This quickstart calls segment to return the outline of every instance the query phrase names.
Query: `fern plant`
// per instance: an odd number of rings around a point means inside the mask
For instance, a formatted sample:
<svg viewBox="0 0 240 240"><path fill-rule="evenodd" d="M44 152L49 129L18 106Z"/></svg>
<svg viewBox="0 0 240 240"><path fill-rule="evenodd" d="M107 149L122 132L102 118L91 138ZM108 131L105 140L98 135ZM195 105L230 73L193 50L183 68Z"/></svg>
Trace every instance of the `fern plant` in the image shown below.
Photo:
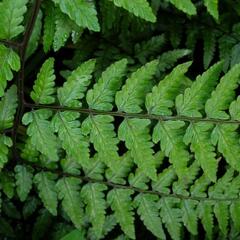
<svg viewBox="0 0 240 240"><path fill-rule="evenodd" d="M216 1L191 1L103 0L99 1L79 0L34 0L2 0L0 4L1 21L0 26L0 140L0 195L1 199L0 236L4 239L168 239L238 239L240 235L239 211L240 207L240 165L239 161L240 149L239 133L240 113L240 99L238 95L240 74L240 65L237 54L238 50L236 12L229 20L230 9L238 4L231 1L220 3ZM214 55L216 41L221 45L227 37L237 40L226 50ZM204 50L195 47L199 33L191 27L195 22L203 34ZM202 65L196 56L196 51L205 58ZM234 30L222 33L219 29L230 29ZM180 39L186 35L187 45ZM221 26L223 19L227 19L226 26ZM171 20L166 14L171 12ZM202 23L202 16L207 16ZM164 21L169 21L164 28ZM226 12L221 11L226 6Z"/></svg>

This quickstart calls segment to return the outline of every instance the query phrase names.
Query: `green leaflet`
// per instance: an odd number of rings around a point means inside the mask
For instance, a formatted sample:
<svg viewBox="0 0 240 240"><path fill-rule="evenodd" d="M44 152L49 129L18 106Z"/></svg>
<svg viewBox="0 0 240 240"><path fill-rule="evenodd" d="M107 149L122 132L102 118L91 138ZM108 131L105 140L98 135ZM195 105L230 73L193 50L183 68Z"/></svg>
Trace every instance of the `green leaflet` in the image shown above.
<svg viewBox="0 0 240 240"><path fill-rule="evenodd" d="M196 12L196 8L192 2L190 1L192 0L184 0L180 1L176 0L167 0L170 2L177 8L182 11L189 15L194 15L198 12Z"/></svg>
<svg viewBox="0 0 240 240"><path fill-rule="evenodd" d="M190 157L189 153L186 148L186 146L183 142L184 131L183 126L184 128L185 124L183 121L168 121L166 122L160 122L155 126L153 130L153 134L152 138L154 143L158 143L160 141L161 150L164 151L166 156L169 156L169 160L173 165L175 170L180 178L185 176L187 173L187 165L190 159Z"/></svg>
<svg viewBox="0 0 240 240"><path fill-rule="evenodd" d="M217 81L221 72L222 68L222 64L221 62L214 65L201 75L198 76L191 86L185 90L184 94L181 94L177 96L176 101L176 106L178 114L181 115L192 117L201 117L202 115L200 111L204 109L204 106L206 102L217 83Z"/></svg>
<svg viewBox="0 0 240 240"><path fill-rule="evenodd" d="M224 112L229 106L232 100L233 102L235 95L234 91L237 87L237 84L239 80L240 72L239 64L236 64L228 73L221 78L220 82L217 86L215 91L213 91L213 92L210 99L206 102L205 110L209 118L213 118L228 119L229 117L226 112Z"/></svg>
<svg viewBox="0 0 240 240"><path fill-rule="evenodd" d="M135 233L133 221L134 221L132 209L131 198L132 193L133 195L133 191L128 189L113 189L108 193L107 200L109 204L110 204L115 216L117 221L120 225L125 234L132 239L135 239Z"/></svg>
<svg viewBox="0 0 240 240"><path fill-rule="evenodd" d="M122 111L130 113L138 113L142 111L141 106L143 103L143 99L145 95L150 89L149 89L152 84L150 82L156 71L158 63L158 60L154 60L146 64L135 72L127 79L126 83L119 92L116 93L116 97L115 101L119 111Z"/></svg>
<svg viewBox="0 0 240 240"><path fill-rule="evenodd" d="M159 215L159 213L157 203L158 197L153 195L147 194L140 194L134 199L134 203L137 205L138 209L137 211L141 218L141 219L149 230L157 237L161 239L166 239L166 237L162 227L162 221Z"/></svg>
<svg viewBox="0 0 240 240"><path fill-rule="evenodd" d="M102 236L103 228L105 220L106 208L106 202L104 199L105 195L104 195L103 191L107 190L107 187L105 185L96 183L91 183L84 185L84 186L81 190L81 195L83 199L83 200L87 206L86 209L86 213L88 216L93 227L92 229L96 236L98 238Z"/></svg>
<svg viewBox="0 0 240 240"><path fill-rule="evenodd" d="M0 130L3 130L12 127L13 125L14 116L16 111L17 105L17 90L16 85L12 85L12 87L10 87L4 95L0 102Z"/></svg>
<svg viewBox="0 0 240 240"><path fill-rule="evenodd" d="M122 83L122 79L125 73L127 65L127 59L123 59L121 60L116 62L109 66L102 74L100 78L97 82L93 87L93 89L90 89L87 93L86 99L89 106L92 109L108 111L112 110L112 103L114 99L114 96L117 90L121 87Z"/></svg>
<svg viewBox="0 0 240 240"><path fill-rule="evenodd" d="M42 172L37 174L34 176L34 183L36 184L39 191L39 195L46 208L50 211L49 212L55 216L57 215L57 205L58 203L57 198L57 194L55 188L55 182L56 176L50 173L46 173Z"/></svg>
<svg viewBox="0 0 240 240"><path fill-rule="evenodd" d="M56 187L58 191L58 198L62 201L62 205L64 210L70 218L71 220L77 228L81 228L81 227L83 223L83 213L80 195L79 189L80 191L80 185L81 181L79 179L71 177L65 177L57 181Z"/></svg>
<svg viewBox="0 0 240 240"><path fill-rule="evenodd" d="M32 169L24 166L22 165L16 165L15 169L16 175L15 173L16 183L17 189L16 187L17 193L19 197L22 202L25 201L32 187L32 181L33 175L31 172Z"/></svg>
<svg viewBox="0 0 240 240"><path fill-rule="evenodd" d="M218 9L218 0L204 0L204 4L206 7L208 11L215 19L216 20L218 20L219 16Z"/></svg>
<svg viewBox="0 0 240 240"><path fill-rule="evenodd" d="M147 21L154 22L156 21L156 18L152 11L151 7L150 7L148 2L145 0L134 0L130 1L126 0L113 0L113 3L118 7L122 7L128 11L134 14L134 15L144 19Z"/></svg>
<svg viewBox="0 0 240 240"><path fill-rule="evenodd" d="M80 0L73 1L71 0L52 0L57 4L59 4L61 11L65 13L74 21L75 21L78 26L82 27L86 27L90 30L96 31L100 31L99 22L98 24L97 14L94 3L88 1Z"/></svg>
<svg viewBox="0 0 240 240"><path fill-rule="evenodd" d="M214 55L216 48L216 33L215 31L211 31L205 30L205 34L203 35L204 47L204 57L203 59L204 67L206 70L209 66L214 57Z"/></svg>
<svg viewBox="0 0 240 240"><path fill-rule="evenodd" d="M99 158L110 167L115 164L114 163L115 159L119 157L117 153L118 149L117 143L118 145L119 140L117 139L116 134L114 131L113 118L112 116L104 115L99 115L95 116L91 116L85 119L82 125L82 130L84 135L90 135L90 139L88 140L94 144L94 148L95 148L99 155Z"/></svg>
<svg viewBox="0 0 240 240"><path fill-rule="evenodd" d="M35 103L46 104L54 103L56 99L52 96L55 92L55 77L56 79L54 72L54 58L49 58L49 59L45 61L41 68L39 74L38 72L37 78L33 87L33 90L30 95L32 99L33 99Z"/></svg>
<svg viewBox="0 0 240 240"><path fill-rule="evenodd" d="M24 31L24 26L22 26L23 18L24 20L24 15L27 10L26 3L27 5L28 0L3 0L0 4L0 14L2 18L1 17L0 26L1 31L0 34L0 39L11 39L17 36Z"/></svg>
<svg viewBox="0 0 240 240"><path fill-rule="evenodd" d="M67 153L67 157L77 162L82 165L88 165L89 155L88 143L82 134L82 132L80 128L80 123L78 119L79 117L79 113L75 112L65 111L64 112L60 112L56 113L52 120L52 124L54 128L55 132L57 132L63 148L66 152Z"/></svg>
<svg viewBox="0 0 240 240"><path fill-rule="evenodd" d="M81 102L79 101L83 98L92 77L92 73L94 69L95 65L95 60L90 60L83 63L71 73L67 80L64 84L63 87L58 88L57 94L58 96L59 101L62 106L75 107L81 107Z"/></svg>
<svg viewBox="0 0 240 240"><path fill-rule="evenodd" d="M7 81L9 81L13 79L13 72L11 71L19 71L20 69L20 59L17 53L11 49L4 46L5 45L0 44L0 87L0 97L2 97L4 93L4 91L7 85Z"/></svg>
<svg viewBox="0 0 240 240"><path fill-rule="evenodd" d="M30 112L29 112L24 115L22 121L24 125L29 125L28 130L27 128L27 133L30 138L30 142L34 147L36 149L43 154L48 158L48 161L56 161L58 160L57 151L58 144L57 143L57 139L53 132L53 129L49 120L48 120L52 113L50 110L42 109L34 111ZM48 143L47 145L45 144Z"/></svg>
<svg viewBox="0 0 240 240"><path fill-rule="evenodd" d="M4 167L3 166L8 162L8 158L9 148L12 146L13 142L12 144L12 139L10 137L0 134L0 169Z"/></svg>
<svg viewBox="0 0 240 240"><path fill-rule="evenodd" d="M160 83L152 88L152 92L147 94L145 103L146 105L147 110L149 114L164 115L171 115L172 113L170 109L174 104L174 100L177 94L180 92L181 88L184 88L184 84L183 80L185 77L184 75L187 71L191 64L191 62L190 62L179 65L173 69L171 73L167 75L164 79L160 81Z"/></svg>
<svg viewBox="0 0 240 240"><path fill-rule="evenodd" d="M118 130L118 133L119 139L126 142L126 146L130 151L135 163L136 163L141 170L148 169L145 173L148 177L152 179L156 179L156 171L155 162L153 156L152 142L150 141L151 137L148 131L148 127L150 123L150 120L146 119L125 119L121 124Z"/></svg>

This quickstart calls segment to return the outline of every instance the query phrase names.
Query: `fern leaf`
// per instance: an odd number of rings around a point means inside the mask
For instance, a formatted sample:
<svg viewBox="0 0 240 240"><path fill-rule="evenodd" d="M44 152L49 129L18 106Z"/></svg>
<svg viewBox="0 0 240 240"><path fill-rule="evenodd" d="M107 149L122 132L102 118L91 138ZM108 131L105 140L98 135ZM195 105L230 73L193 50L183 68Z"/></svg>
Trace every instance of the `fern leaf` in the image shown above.
<svg viewBox="0 0 240 240"><path fill-rule="evenodd" d="M134 187L142 189L146 189L146 190L148 189L148 185L147 184L149 181L150 180L149 177L147 177L143 169L137 168L135 172L136 173L130 173L128 179L130 185Z"/></svg>
<svg viewBox="0 0 240 240"><path fill-rule="evenodd" d="M150 121L147 119L125 119L121 124L118 130L118 135L119 139L126 142L126 146L130 151L135 163L137 164L140 169L145 170L145 175L154 180L156 179L156 170L155 163L153 155L153 148L152 150L153 145L151 141L150 140L151 138L148 127L150 125Z"/></svg>
<svg viewBox="0 0 240 240"><path fill-rule="evenodd" d="M3 130L12 127L15 113L16 112L17 104L17 90L16 85L12 85L5 94L3 98L1 99L0 104L0 130Z"/></svg>
<svg viewBox="0 0 240 240"><path fill-rule="evenodd" d="M227 236L228 234L228 229L229 213L228 204L221 202L217 203L216 203L214 207L214 212L216 217L218 221L219 227L224 236Z"/></svg>
<svg viewBox="0 0 240 240"><path fill-rule="evenodd" d="M218 9L218 0L204 0L204 4L206 7L209 13L213 16L215 20L218 20L219 16Z"/></svg>
<svg viewBox="0 0 240 240"><path fill-rule="evenodd" d="M20 59L17 53L15 53L12 49L8 48L1 44L0 45L0 63L1 61L0 70L0 97L2 97L4 93L4 91L7 85L7 81L9 81L13 79L13 75L12 71L19 71L20 67Z"/></svg>
<svg viewBox="0 0 240 240"><path fill-rule="evenodd" d="M86 209L86 214L88 215L93 226L93 230L95 233L97 238L101 237L105 220L106 202L104 199L104 195L103 191L107 190L107 188L105 185L96 183L91 183L84 185L84 186L81 190L81 195L83 199L83 200L87 206Z"/></svg>
<svg viewBox="0 0 240 240"><path fill-rule="evenodd" d="M56 76L55 78L54 69L54 58L48 58L44 63L41 68L39 74L38 72L37 78L33 87L33 90L30 95L34 102L42 104L50 104L55 102L55 98L51 95L53 95L55 91L55 83L54 83Z"/></svg>
<svg viewBox="0 0 240 240"><path fill-rule="evenodd" d="M134 202L138 208L137 211L148 230L150 230L156 237L164 240L166 237L162 227L162 222L160 216L159 218L158 207L156 202L158 199L158 197L153 195L147 194L139 194L134 200Z"/></svg>
<svg viewBox="0 0 240 240"><path fill-rule="evenodd" d="M216 45L216 35L215 31L209 30L204 29L203 39L204 43L204 56L203 58L204 68L207 69L212 61L214 56Z"/></svg>
<svg viewBox="0 0 240 240"><path fill-rule="evenodd" d="M176 240L180 240L180 232L182 216L182 210L176 207L174 207L175 204L179 202L179 200L178 199L168 198L161 198L159 202L160 211L160 215L164 224L165 224L168 231L172 238L172 239Z"/></svg>
<svg viewBox="0 0 240 240"><path fill-rule="evenodd" d="M153 182L152 181L152 186L153 190L160 192L162 192L168 194L170 193L170 187L172 183L177 177L174 169L172 165L170 167L166 168L159 174L158 173L157 180Z"/></svg>
<svg viewBox="0 0 240 240"><path fill-rule="evenodd" d="M96 31L100 31L100 28L97 17L97 14L94 3L92 2L81 0L71 1L73 0L53 0L54 2L60 6L61 11L69 16L72 20L76 22L76 24L80 27L86 27L90 30Z"/></svg>
<svg viewBox="0 0 240 240"><path fill-rule="evenodd" d="M103 110L104 111L109 111L113 109L112 103L114 99L114 96L116 92L120 87L122 83L122 79L125 73L127 65L127 59L123 59L114 63L110 66L102 73L101 77L98 81L93 87L93 89L89 90L87 93L86 99L88 104L91 109Z"/></svg>
<svg viewBox="0 0 240 240"><path fill-rule="evenodd" d="M58 94L58 98L61 105L61 106L76 107L81 107L81 103L78 101L83 98L86 90L89 84L92 77L92 73L94 69L95 65L95 60L90 60L81 64L78 68L73 71L67 79L68 80L64 83L63 87L59 88L57 92Z"/></svg>
<svg viewBox="0 0 240 240"><path fill-rule="evenodd" d="M237 84L239 80L240 70L240 64L236 64L226 75L221 78L220 82L217 86L216 90L213 92L211 97L206 103L205 110L209 118L213 118L228 119L229 117L227 113L223 111L227 109L232 101L234 100L235 96L234 90L236 89L238 85Z"/></svg>
<svg viewBox="0 0 240 240"><path fill-rule="evenodd" d="M178 114L181 115L192 117L201 117L202 115L199 111L204 109L204 107L205 103L214 89L222 69L222 63L220 62L214 65L201 75L200 74L190 87L185 90L184 94L181 94L177 96L176 101L176 106Z"/></svg>
<svg viewBox="0 0 240 240"><path fill-rule="evenodd" d="M41 10L40 10L37 16L36 21L34 25L34 27L30 37L26 52L26 58L29 58L37 49L38 48L41 35L42 27L42 17L43 15Z"/></svg>
<svg viewBox="0 0 240 240"><path fill-rule="evenodd" d="M2 171L0 175L0 184L3 192L9 199L13 198L14 194L15 194L15 180L12 175L13 174L7 173L9 172L4 172Z"/></svg>
<svg viewBox="0 0 240 240"><path fill-rule="evenodd" d="M113 0L113 2L117 7L121 7L132 13L136 16L151 22L156 22L156 18L149 4L146 0L134 0L130 1L126 0Z"/></svg>
<svg viewBox="0 0 240 240"><path fill-rule="evenodd" d="M169 161L172 163L177 174L180 178L184 177L187 173L187 165L190 159L190 156L183 141L184 131L183 127L185 126L185 123L181 121L168 121L166 122L158 122L158 124L154 127L153 132L153 142L156 143L160 141L161 150L165 152L166 156L169 156Z"/></svg>
<svg viewBox="0 0 240 240"><path fill-rule="evenodd" d="M107 165L110 166L115 163L111 160L113 160L117 158L118 154L117 155L118 148L117 143L118 145L119 140L117 139L116 134L114 131L113 118L112 116L104 115L97 115L99 116L89 117L83 122L82 126L82 130L84 135L90 134L90 141L94 144L94 148L95 148L99 155L99 158L103 160Z"/></svg>
<svg viewBox="0 0 240 240"><path fill-rule="evenodd" d="M50 122L47 119L52 115L51 111L44 109L40 109L42 110L37 110L32 112L26 113L23 117L22 121L24 125L29 125L27 132L28 136L30 136L30 141L33 146L40 152L46 156L49 160L50 161L56 161L58 160L57 149L58 144L57 143L57 139L53 132L53 129Z"/></svg>
<svg viewBox="0 0 240 240"><path fill-rule="evenodd" d="M83 216L84 218L82 207L80 195L80 185L81 181L79 179L71 177L66 177L59 180L56 185L58 192L58 196L61 201L62 199L62 205L64 210L67 214L73 223L77 228L81 228L81 227L83 223Z"/></svg>
<svg viewBox="0 0 240 240"><path fill-rule="evenodd" d="M184 0L180 1L176 0L167 0L170 2L177 8L182 11L189 15L196 15L197 11L196 13L196 7L194 5L191 1L192 0Z"/></svg>
<svg viewBox="0 0 240 240"><path fill-rule="evenodd" d="M54 6L52 2L46 2L44 6L46 10L45 13L43 29L43 48L45 53L49 52L52 46L54 40L55 28L55 11Z"/></svg>
<svg viewBox="0 0 240 240"><path fill-rule="evenodd" d="M22 23L24 19L24 15L27 10L26 4L28 3L28 0L2 0L0 4L0 13L1 17L0 26L1 31L0 35L0 39L11 39L17 36L24 31L24 26L22 26Z"/></svg>
<svg viewBox="0 0 240 240"><path fill-rule="evenodd" d="M164 115L171 115L172 113L170 109L170 108L174 106L174 100L177 95L182 87L183 83L184 75L187 71L191 64L191 62L189 62L177 66L176 68L162 80L160 82L157 86L152 87L152 92L147 94L145 103L149 114Z"/></svg>
<svg viewBox="0 0 240 240"><path fill-rule="evenodd" d="M234 226L237 228L235 229L239 229L240 227L239 215L240 213L240 201L234 201L235 202L232 202L230 207L231 219L233 220Z"/></svg>
<svg viewBox="0 0 240 240"><path fill-rule="evenodd" d="M106 172L106 176L108 180L114 183L122 184L126 184L126 180L125 179L128 175L128 174L131 170L131 168L133 164L133 160L130 153L128 152L121 157L122 158L117 158L114 160L114 164L111 165L111 168L107 169Z"/></svg>
<svg viewBox="0 0 240 240"><path fill-rule="evenodd" d="M183 214L182 220L184 224L188 230L188 231L194 235L196 235L198 234L198 230L197 221L198 219L196 207L198 203L197 201L191 200L182 200L181 203L181 207Z"/></svg>
<svg viewBox="0 0 240 240"><path fill-rule="evenodd" d="M117 221L120 225L123 231L126 235L132 239L135 239L134 221L132 209L132 203L131 196L133 193L133 191L128 189L113 189L108 193L107 200L113 211Z"/></svg>
<svg viewBox="0 0 240 240"><path fill-rule="evenodd" d="M17 193L19 197L22 202L26 200L29 193L32 187L32 180L33 176L29 168L26 167L22 165L17 165L15 168L15 173L16 183L17 189L16 187Z"/></svg>
<svg viewBox="0 0 240 240"><path fill-rule="evenodd" d="M164 53L159 56L159 63L157 71L158 71L158 75L159 75L168 69L171 69L178 60L190 54L191 52L191 50L187 49L173 49L175 50L171 50Z"/></svg>
<svg viewBox="0 0 240 240"><path fill-rule="evenodd" d="M212 206L212 204L208 202L200 202L198 205L197 209L199 216L199 217L201 220L201 222L208 238L208 239L212 239L213 234L214 220L214 216Z"/></svg>
<svg viewBox="0 0 240 240"><path fill-rule="evenodd" d="M8 162L8 158L9 148L13 145L12 140L10 137L3 135L0 134L0 169L2 169L5 164L6 163Z"/></svg>
<svg viewBox="0 0 240 240"><path fill-rule="evenodd" d="M49 212L55 216L57 215L57 205L58 203L57 198L57 194L55 190L55 182L56 176L52 175L54 174L41 172L34 176L34 183L37 185L39 193L39 197L40 197L44 205L49 211Z"/></svg>
<svg viewBox="0 0 240 240"><path fill-rule="evenodd" d="M80 127L80 123L78 119L79 117L79 113L75 112L65 111L63 112L59 112L53 117L52 122L55 132L58 132L58 136L61 141L63 149L65 149L68 158L72 159L82 165L86 165L88 162L89 158L89 154L88 143L82 134Z"/></svg>
<svg viewBox="0 0 240 240"><path fill-rule="evenodd" d="M119 111L122 111L130 113L137 113L141 112L141 106L143 103L143 99L146 93L148 92L151 85L151 82L150 82L156 71L158 63L158 60L154 60L146 64L131 75L127 80L126 84L122 87L121 91L117 92L116 97L116 104L118 108Z"/></svg>
<svg viewBox="0 0 240 240"><path fill-rule="evenodd" d="M151 56L160 52L160 51L163 47L165 45L166 39L165 35L162 34L162 35L152 37L150 40L139 43L134 46L135 57L142 63L146 63L147 59Z"/></svg>

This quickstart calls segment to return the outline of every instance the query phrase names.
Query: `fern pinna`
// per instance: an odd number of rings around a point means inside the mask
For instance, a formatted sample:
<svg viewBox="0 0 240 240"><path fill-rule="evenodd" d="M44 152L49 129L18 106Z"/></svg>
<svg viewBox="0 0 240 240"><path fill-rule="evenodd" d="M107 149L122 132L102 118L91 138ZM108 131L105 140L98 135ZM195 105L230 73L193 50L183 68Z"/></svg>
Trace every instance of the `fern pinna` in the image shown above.
<svg viewBox="0 0 240 240"><path fill-rule="evenodd" d="M239 133L240 113L240 99L238 95L240 74L240 66L238 58L238 24L235 19L239 12L236 1L223 2L218 11L218 1L134 0L75 0L35 0L1 0L0 5L0 190L1 197L0 237L7 239L105 239L238 239L240 235L240 174L240 138ZM199 37L203 39L203 64L198 68L199 56L195 57ZM236 8L232 20L221 26L228 15L220 11L225 5L229 12L232 7ZM219 42L219 57L215 46ZM200 30L190 27L196 23ZM201 23L201 16L207 16Z"/></svg>

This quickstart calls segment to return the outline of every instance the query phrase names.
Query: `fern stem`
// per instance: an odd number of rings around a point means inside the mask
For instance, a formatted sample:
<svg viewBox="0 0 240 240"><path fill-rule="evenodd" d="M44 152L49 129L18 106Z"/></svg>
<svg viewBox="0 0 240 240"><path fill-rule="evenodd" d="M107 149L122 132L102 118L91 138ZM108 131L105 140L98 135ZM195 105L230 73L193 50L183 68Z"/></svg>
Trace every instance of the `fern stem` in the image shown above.
<svg viewBox="0 0 240 240"><path fill-rule="evenodd" d="M167 121L171 120L173 121L177 121L179 120L187 122L207 122L217 124L240 124L240 120L226 119L204 118L197 117L177 116L178 115L172 116L159 115L140 113L129 113L113 111L102 111L90 109L78 108L66 107L55 105L51 105L35 104L24 102L24 106L28 108L37 109L51 109L57 111L68 111L77 112L89 115L108 115L117 117L128 118L151 119L149 120Z"/></svg>

